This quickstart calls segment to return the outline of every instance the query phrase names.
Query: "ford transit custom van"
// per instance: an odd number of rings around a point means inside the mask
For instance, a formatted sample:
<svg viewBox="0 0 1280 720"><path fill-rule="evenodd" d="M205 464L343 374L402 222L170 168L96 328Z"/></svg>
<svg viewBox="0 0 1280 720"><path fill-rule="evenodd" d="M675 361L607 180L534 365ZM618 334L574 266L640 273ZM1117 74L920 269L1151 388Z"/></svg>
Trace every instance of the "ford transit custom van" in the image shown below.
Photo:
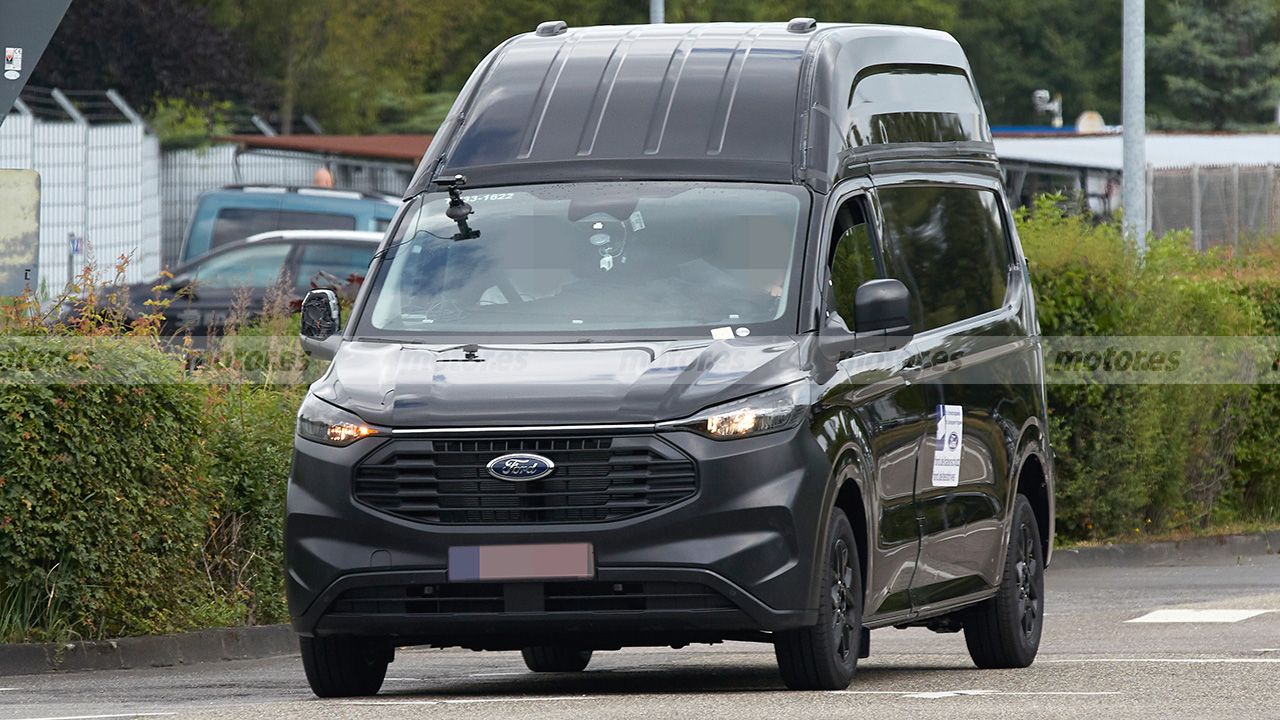
<svg viewBox="0 0 1280 720"><path fill-rule="evenodd" d="M983 668L1026 667L1039 648L1053 532L1053 469L1034 299L983 110L964 52L948 34L915 28L819 24L803 17L786 23L569 28L554 21L499 45L477 68L429 149L350 309L327 290L312 291L303 302L302 345L331 364L300 406L287 506L288 601L311 688L320 697L376 694L397 648L412 645L520 652L533 672L582 672L597 651L735 640L772 644L784 683L794 689L844 689L870 648L870 629L915 627L963 634L974 663Z"/></svg>

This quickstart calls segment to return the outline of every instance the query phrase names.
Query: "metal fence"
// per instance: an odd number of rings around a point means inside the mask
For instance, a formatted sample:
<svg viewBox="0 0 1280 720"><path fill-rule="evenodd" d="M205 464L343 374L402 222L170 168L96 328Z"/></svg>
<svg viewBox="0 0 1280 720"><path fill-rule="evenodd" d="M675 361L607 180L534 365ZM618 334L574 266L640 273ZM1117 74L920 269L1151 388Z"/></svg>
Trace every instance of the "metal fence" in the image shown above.
<svg viewBox="0 0 1280 720"><path fill-rule="evenodd" d="M1271 237L1280 234L1280 188L1276 166L1236 166L1218 167L1161 168L1150 174L1151 228L1158 233L1174 230L1191 230L1198 250L1219 245L1239 245L1260 237Z"/></svg>
<svg viewBox="0 0 1280 720"><path fill-rule="evenodd" d="M201 193L231 184L310 185L319 166L328 165L338 187L400 195L414 172L413 164L278 151L241 152L235 144L221 144L200 150L161 151L158 141L143 120L113 91L74 92L28 87L0 128L0 168L36 169L41 179L39 257L32 284L54 295L87 264L95 264L101 277L112 277L117 257L130 257L124 280L135 283L155 277L163 266L172 266L180 252L186 229Z"/></svg>
<svg viewBox="0 0 1280 720"><path fill-rule="evenodd" d="M1280 168L1274 165L1231 165L1150 168L1147 173L1148 225L1155 234L1162 234L1174 231L1190 231L1199 250L1221 245L1240 246L1258 238L1280 236ZM1030 205L1035 197L1044 193L1061 193L1100 217L1110 217L1120 206L1120 172L1112 170L1055 165L1006 158L1003 163L1006 189L1012 202L1018 207Z"/></svg>
<svg viewBox="0 0 1280 720"><path fill-rule="evenodd" d="M87 264L97 265L100 276L112 277L117 257L129 257L125 280L132 283L157 274L160 268L160 216L158 198L159 144L133 110L112 92L64 93L57 90L29 88L0 128L0 167L37 170L41 178L39 257L33 284L54 295Z"/></svg>

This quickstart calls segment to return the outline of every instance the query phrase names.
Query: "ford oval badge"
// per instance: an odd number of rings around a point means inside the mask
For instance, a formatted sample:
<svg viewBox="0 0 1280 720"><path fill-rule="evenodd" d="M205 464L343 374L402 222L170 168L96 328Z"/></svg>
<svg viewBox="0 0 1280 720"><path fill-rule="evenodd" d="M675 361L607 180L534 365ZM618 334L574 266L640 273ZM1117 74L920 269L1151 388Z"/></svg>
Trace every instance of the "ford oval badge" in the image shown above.
<svg viewBox="0 0 1280 720"><path fill-rule="evenodd" d="M504 455L496 458L488 463L487 468L490 475L499 479L516 482L524 482L538 480L551 474L555 468L554 462L548 458L534 454L517 453Z"/></svg>

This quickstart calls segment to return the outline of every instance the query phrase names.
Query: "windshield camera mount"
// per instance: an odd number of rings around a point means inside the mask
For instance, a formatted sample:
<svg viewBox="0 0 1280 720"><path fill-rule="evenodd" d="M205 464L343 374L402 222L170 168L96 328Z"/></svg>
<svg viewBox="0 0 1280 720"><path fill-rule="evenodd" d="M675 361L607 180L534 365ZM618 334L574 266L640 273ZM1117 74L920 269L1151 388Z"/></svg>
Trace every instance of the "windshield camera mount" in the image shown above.
<svg viewBox="0 0 1280 720"><path fill-rule="evenodd" d="M462 187L466 186L466 177L461 174L457 174L450 178L444 178L433 180L437 187L446 190L450 199L445 215L457 224L459 231L452 236L452 240L457 241L472 239L480 237L480 231L472 229L467 222L468 216L474 214L474 210L470 204L464 201L460 193Z"/></svg>

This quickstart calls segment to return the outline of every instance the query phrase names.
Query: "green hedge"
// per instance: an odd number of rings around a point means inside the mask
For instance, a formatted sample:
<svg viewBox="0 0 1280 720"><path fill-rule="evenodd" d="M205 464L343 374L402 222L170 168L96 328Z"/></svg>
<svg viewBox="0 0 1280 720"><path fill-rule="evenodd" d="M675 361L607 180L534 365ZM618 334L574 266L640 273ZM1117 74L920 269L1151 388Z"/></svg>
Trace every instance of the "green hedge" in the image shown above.
<svg viewBox="0 0 1280 720"><path fill-rule="evenodd" d="M1273 387L1205 384L1089 385L1051 384L1049 394L1058 477L1058 532L1069 539L1104 538L1201 527L1228 521L1277 519L1280 478L1274 449L1279 436L1273 424L1280 400ZM1100 224L1063 212L1054 198L1046 198L1019 217L1019 231L1033 275L1042 330L1046 337L1111 336L1280 336L1276 266L1267 254L1195 253L1182 233L1152 239L1146 258L1141 261L1115 224Z"/></svg>
<svg viewBox="0 0 1280 720"><path fill-rule="evenodd" d="M0 384L0 409L6 430L0 438L0 590L0 639L21 639L33 629L50 632L73 631L91 636L163 630L205 620L191 602L201 596L203 574L200 561L209 518L221 497L208 473L203 441L192 431L201 424L202 389L180 383L179 366L156 350L139 343L103 341L92 349L50 338L42 342L13 343L0 350L0 372L7 377L54 372L87 379L73 384ZM144 385L93 382L92 378L122 365L159 381Z"/></svg>
<svg viewBox="0 0 1280 720"><path fill-rule="evenodd" d="M300 385L217 383L217 375L188 373L182 362L145 337L8 337L0 339L0 414L6 427L0 441L0 642L71 637L95 638L212 626L285 621L280 537L294 413L303 391Z"/></svg>

